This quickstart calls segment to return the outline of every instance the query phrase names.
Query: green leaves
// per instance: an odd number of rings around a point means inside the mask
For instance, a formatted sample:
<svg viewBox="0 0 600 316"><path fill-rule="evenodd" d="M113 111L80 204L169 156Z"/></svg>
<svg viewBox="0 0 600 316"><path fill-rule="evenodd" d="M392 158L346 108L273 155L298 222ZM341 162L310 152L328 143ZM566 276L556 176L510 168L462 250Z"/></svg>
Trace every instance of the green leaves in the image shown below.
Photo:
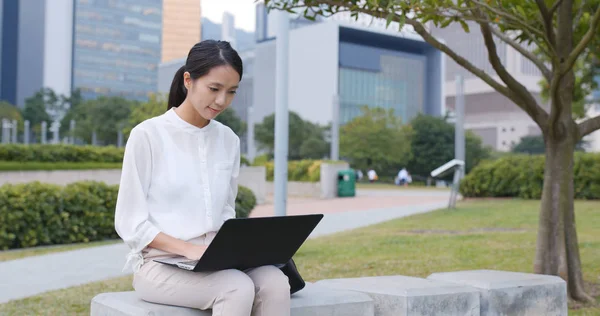
<svg viewBox="0 0 600 316"><path fill-rule="evenodd" d="M89 162L112 163L121 163L123 158L124 149L111 146L83 146L60 144L32 144L28 145L20 144L4 144L0 146L0 161L29 162Z"/></svg>
<svg viewBox="0 0 600 316"><path fill-rule="evenodd" d="M412 131L410 127L403 125L401 119L394 114L392 109L387 110L382 108L371 108L366 106L362 108L362 115L355 118L340 128L340 156L348 159L353 167L353 168L365 170L372 167L381 175L386 174L395 173L410 160L411 156L410 140Z"/></svg>
<svg viewBox="0 0 600 316"><path fill-rule="evenodd" d="M217 116L215 120L220 122L232 129L234 133L240 137L244 135L246 131L246 123L241 120L241 119L235 112L232 108L228 108Z"/></svg>
<svg viewBox="0 0 600 316"><path fill-rule="evenodd" d="M329 128L325 126L321 126L308 121L304 121L296 112L289 111L289 135L288 156L290 160L296 160L309 158L318 159L325 157L329 154L329 144L325 139L325 133ZM260 149L267 151L269 156L272 157L274 153L275 131L275 113L265 117L261 123L255 125L255 138L258 143Z"/></svg>

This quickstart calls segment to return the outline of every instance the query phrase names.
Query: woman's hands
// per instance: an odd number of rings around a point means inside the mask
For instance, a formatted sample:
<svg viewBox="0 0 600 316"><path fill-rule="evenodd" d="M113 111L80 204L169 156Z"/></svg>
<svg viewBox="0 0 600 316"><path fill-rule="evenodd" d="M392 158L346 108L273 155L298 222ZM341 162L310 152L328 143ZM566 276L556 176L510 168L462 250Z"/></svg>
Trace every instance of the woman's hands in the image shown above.
<svg viewBox="0 0 600 316"><path fill-rule="evenodd" d="M188 244L185 250L184 256L189 259L192 260L199 260L207 249L207 246L188 243Z"/></svg>
<svg viewBox="0 0 600 316"><path fill-rule="evenodd" d="M166 252L183 256L191 260L198 260L204 253L208 246L202 245L198 245L181 240L168 235L161 232L155 238L149 245L150 247L158 249Z"/></svg>

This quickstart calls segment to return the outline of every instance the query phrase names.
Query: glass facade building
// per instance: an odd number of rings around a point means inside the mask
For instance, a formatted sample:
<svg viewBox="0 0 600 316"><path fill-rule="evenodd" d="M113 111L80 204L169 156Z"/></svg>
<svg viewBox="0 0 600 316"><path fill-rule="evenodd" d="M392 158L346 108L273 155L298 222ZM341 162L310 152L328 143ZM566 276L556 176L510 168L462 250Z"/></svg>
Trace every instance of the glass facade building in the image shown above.
<svg viewBox="0 0 600 316"><path fill-rule="evenodd" d="M426 91L433 92L438 84L434 84L435 78L439 76L440 64L432 49L415 41L402 43L391 43L390 37L378 39L372 32L368 39L363 32L355 30L346 30L342 28L340 32L339 55L339 81L340 123L344 124L361 115L361 108L365 106L393 109L395 115L399 117L406 123L420 113L439 115L439 106L434 110L433 105L440 102L433 99L434 92L426 96ZM397 41L403 40L391 38Z"/></svg>
<svg viewBox="0 0 600 316"><path fill-rule="evenodd" d="M87 99L93 99L100 95L119 96L129 99L146 100L150 93L156 92L157 82L157 66L160 61L161 53L162 13L162 0L75 0L73 34L73 63L72 88L81 90L83 97Z"/></svg>

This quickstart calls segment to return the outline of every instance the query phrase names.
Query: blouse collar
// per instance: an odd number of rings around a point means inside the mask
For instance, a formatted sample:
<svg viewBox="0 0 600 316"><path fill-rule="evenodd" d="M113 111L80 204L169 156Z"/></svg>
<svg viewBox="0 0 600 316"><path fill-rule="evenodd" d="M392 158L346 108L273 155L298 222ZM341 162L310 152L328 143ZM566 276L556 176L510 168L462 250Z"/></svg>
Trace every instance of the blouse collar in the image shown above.
<svg viewBox="0 0 600 316"><path fill-rule="evenodd" d="M186 121L179 116L174 110L174 107L170 109L165 113L166 118L172 123L179 128L183 129L183 130L192 134L197 134L206 132L212 129L214 125L213 120L209 120L207 125L201 128L194 125Z"/></svg>

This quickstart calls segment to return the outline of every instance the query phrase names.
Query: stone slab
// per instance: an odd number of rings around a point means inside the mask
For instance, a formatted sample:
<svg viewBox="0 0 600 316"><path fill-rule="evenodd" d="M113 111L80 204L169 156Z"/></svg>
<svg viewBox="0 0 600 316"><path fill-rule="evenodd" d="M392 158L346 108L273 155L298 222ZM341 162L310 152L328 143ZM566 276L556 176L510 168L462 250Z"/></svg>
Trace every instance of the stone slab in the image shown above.
<svg viewBox="0 0 600 316"><path fill-rule="evenodd" d="M559 277L546 275L490 270L470 270L464 271L437 273L430 275L427 279L449 282L473 287L480 291L481 315L491 316L500 315L568 315L566 282Z"/></svg>
<svg viewBox="0 0 600 316"><path fill-rule="evenodd" d="M378 276L347 279L332 279L319 281L315 284L333 288L361 292L367 294L374 300L375 316L426 315L470 315L474 316L479 315L479 292L471 287L445 282L405 276Z"/></svg>
<svg viewBox="0 0 600 316"><path fill-rule="evenodd" d="M314 284L307 283L306 287L292 296L291 307L291 316L374 316L374 304L368 295L350 291L336 290ZM140 299L134 291L124 292L103 293L94 297L91 303L91 316L207 316L212 316L211 311L203 311L195 309L149 303Z"/></svg>

